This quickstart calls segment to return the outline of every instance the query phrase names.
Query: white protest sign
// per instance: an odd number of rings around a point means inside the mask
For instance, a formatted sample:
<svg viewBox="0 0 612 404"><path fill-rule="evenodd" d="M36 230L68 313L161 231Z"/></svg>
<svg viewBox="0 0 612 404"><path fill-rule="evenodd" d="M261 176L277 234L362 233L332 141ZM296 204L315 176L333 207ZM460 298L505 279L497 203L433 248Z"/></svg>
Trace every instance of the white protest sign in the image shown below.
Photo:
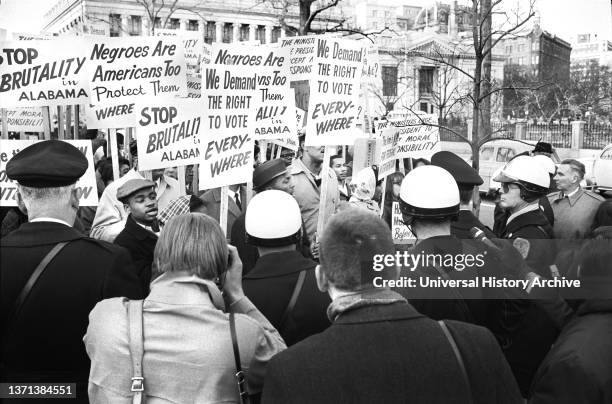
<svg viewBox="0 0 612 404"><path fill-rule="evenodd" d="M31 107L33 108L21 108L7 109L7 118L8 130L18 132L24 131L31 132L44 132L43 117L43 113L41 108Z"/></svg>
<svg viewBox="0 0 612 404"><path fill-rule="evenodd" d="M176 37L181 40L184 46L185 64L186 62L187 73L195 75L200 74L200 66L202 62L204 50L204 46L208 46L208 44L204 43L202 36L198 31L185 31L169 29L158 29L155 30L155 36L168 37Z"/></svg>
<svg viewBox="0 0 612 404"><path fill-rule="evenodd" d="M90 102L86 112L88 128L118 128L128 126L135 126L134 103L139 100L146 100L156 96L186 97L187 91L186 68L182 41L175 37L118 37L108 38L89 36L87 40L87 61L85 69L91 92Z"/></svg>
<svg viewBox="0 0 612 404"><path fill-rule="evenodd" d="M153 99L149 102L140 102L136 104L136 112L138 116L138 122L136 126L136 136L138 148L138 165L140 170L150 170L169 167L180 166L199 163L200 150L199 144L203 126L201 121L202 110L201 101L182 98L167 98L163 99Z"/></svg>
<svg viewBox="0 0 612 404"><path fill-rule="evenodd" d="M17 187L17 183L9 179L6 175L6 165L11 158L21 150L37 142L36 140L9 140L1 139L0 144L0 206L18 206L15 198ZM77 181L76 186L80 206L98 206L98 201L97 188L90 140L66 140L66 142L71 144L83 152L88 162L88 167L84 175Z"/></svg>
<svg viewBox="0 0 612 404"><path fill-rule="evenodd" d="M393 126L382 131L381 135L382 141L382 146L380 152L378 178L381 179L395 172L395 166L397 145L397 141L399 134L398 129Z"/></svg>
<svg viewBox="0 0 612 404"><path fill-rule="evenodd" d="M256 48L246 47L240 47L240 52L246 55L257 55L261 62L257 70L257 91L255 95L255 105L256 111L253 123L254 137L259 140L281 139L287 137L293 137L297 136L294 92L290 89L287 77L288 49L268 46L261 46Z"/></svg>
<svg viewBox="0 0 612 404"><path fill-rule="evenodd" d="M89 95L84 68L86 57L83 47L82 39L76 38L60 38L51 40L13 41L0 42L0 108L79 104L88 100Z"/></svg>
<svg viewBox="0 0 612 404"><path fill-rule="evenodd" d="M312 146L331 145L349 145L354 144L355 139L361 131L356 127L358 110L361 77L365 52L360 42L333 38L325 38L317 37L315 63L313 67L313 76L310 81L310 102L306 127L306 145Z"/></svg>
<svg viewBox="0 0 612 404"><path fill-rule="evenodd" d="M281 47L289 49L289 57L288 74L290 81L309 80L311 76L315 53L316 37L314 36L296 36L298 37L283 38L281 41Z"/></svg>
<svg viewBox="0 0 612 404"><path fill-rule="evenodd" d="M430 159L432 155L441 150L441 145L439 137L439 127L430 125L437 125L438 119L436 115L428 114L420 114L416 116L413 113L407 114L396 115L389 118L389 123L399 129L399 134L397 142L396 158L425 158Z"/></svg>
<svg viewBox="0 0 612 404"><path fill-rule="evenodd" d="M255 115L255 100L259 76L257 72L264 61L255 51L252 55L244 52L257 48L241 47L217 43L213 47L211 64L202 64L204 113L203 123L206 136L201 139L200 147L201 157L199 167L199 188L205 189L247 182L252 180L254 142L252 125Z"/></svg>
<svg viewBox="0 0 612 404"><path fill-rule="evenodd" d="M13 39L16 40L30 41L33 40L48 40L53 38L52 36L41 34L21 33L13 32Z"/></svg>
<svg viewBox="0 0 612 404"><path fill-rule="evenodd" d="M305 111L299 108L294 107L296 119L295 117L296 131L292 136L280 139L275 139L271 140L272 143L292 150L297 152L299 148L299 141L297 133L302 129L304 125L303 121L305 116ZM295 105L295 98L294 89L290 87L289 92L289 98L287 99L288 105Z"/></svg>
<svg viewBox="0 0 612 404"><path fill-rule="evenodd" d="M399 206L399 202L393 202L392 207L392 236L394 243L399 244L412 244L416 242L416 239L409 226L406 226L403 222L402 214Z"/></svg>

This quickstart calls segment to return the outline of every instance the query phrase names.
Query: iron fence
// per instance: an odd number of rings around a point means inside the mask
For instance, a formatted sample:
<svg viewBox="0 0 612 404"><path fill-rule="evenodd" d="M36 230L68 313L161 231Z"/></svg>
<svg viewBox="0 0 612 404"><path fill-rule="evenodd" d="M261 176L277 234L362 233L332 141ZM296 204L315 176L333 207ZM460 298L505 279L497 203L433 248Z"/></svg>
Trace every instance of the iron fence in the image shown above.
<svg viewBox="0 0 612 404"><path fill-rule="evenodd" d="M584 132L583 140L581 148L588 149L601 149L612 142L612 125L608 124L593 124L589 125L585 125Z"/></svg>
<svg viewBox="0 0 612 404"><path fill-rule="evenodd" d="M542 123L540 124L530 124L526 125L525 134L525 140L541 141L549 143L556 148L570 148L572 139L572 129L570 124L558 124Z"/></svg>

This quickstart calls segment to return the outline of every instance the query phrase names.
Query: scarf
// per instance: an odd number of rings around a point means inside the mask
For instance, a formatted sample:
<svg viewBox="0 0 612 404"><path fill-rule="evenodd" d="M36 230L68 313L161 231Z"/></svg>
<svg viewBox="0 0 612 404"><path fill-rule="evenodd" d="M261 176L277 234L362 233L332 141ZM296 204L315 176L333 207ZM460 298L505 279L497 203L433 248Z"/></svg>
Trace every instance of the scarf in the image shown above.
<svg viewBox="0 0 612 404"><path fill-rule="evenodd" d="M366 289L349 295L345 295L335 299L332 302L328 307L327 312L328 317L332 323L343 313L354 309L367 306L392 304L398 302L407 302L407 300L399 294L390 290L382 289Z"/></svg>

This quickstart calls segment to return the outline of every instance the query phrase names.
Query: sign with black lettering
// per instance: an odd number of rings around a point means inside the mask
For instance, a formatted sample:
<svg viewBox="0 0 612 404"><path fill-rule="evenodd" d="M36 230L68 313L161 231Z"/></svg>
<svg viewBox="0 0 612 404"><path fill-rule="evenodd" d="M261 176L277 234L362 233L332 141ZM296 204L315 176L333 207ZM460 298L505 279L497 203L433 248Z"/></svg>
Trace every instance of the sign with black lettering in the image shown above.
<svg viewBox="0 0 612 404"><path fill-rule="evenodd" d="M34 132L44 132L43 117L42 108L32 107L30 108L21 108L7 109L7 118L8 130L19 132L23 131Z"/></svg>
<svg viewBox="0 0 612 404"><path fill-rule="evenodd" d="M312 146L354 144L355 138L361 134L361 130L357 126L356 116L359 115L359 106L360 83L366 50L360 41L345 40L333 38L317 37L315 46L316 54L312 77L310 81L310 102L306 124L306 135L305 144Z"/></svg>
<svg viewBox="0 0 612 404"><path fill-rule="evenodd" d="M89 93L84 67L86 59L82 38L60 38L49 40L7 41L0 42L0 108L79 104L88 101Z"/></svg>
<svg viewBox="0 0 612 404"><path fill-rule="evenodd" d="M154 99L149 102L137 104L138 121L136 127L136 134L138 149L138 164L140 170L150 170L169 167L180 166L199 163L200 151L199 146L201 133L203 129L201 101L184 98L167 98Z"/></svg>
<svg viewBox="0 0 612 404"><path fill-rule="evenodd" d="M9 160L21 150L37 142L36 140L8 140L2 139L0 142L0 206L17 206L16 195L17 187L17 183L9 179L6 174L6 166ZM64 140L83 152L88 161L88 167L85 173L77 182L75 186L79 197L79 206L98 206L98 198L95 174L90 140Z"/></svg>

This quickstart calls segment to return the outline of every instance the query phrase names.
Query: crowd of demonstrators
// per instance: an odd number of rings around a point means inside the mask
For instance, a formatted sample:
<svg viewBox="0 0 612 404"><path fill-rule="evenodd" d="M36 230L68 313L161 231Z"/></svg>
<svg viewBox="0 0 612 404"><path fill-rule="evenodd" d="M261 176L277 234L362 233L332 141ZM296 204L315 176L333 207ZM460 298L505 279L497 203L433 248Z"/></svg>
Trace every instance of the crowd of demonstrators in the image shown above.
<svg viewBox="0 0 612 404"><path fill-rule="evenodd" d="M74 184L88 166L83 154L63 141L43 141L20 151L7 165L7 176L18 183L18 210L23 217L12 230L2 237L2 381L76 381L78 398L85 403L88 389L91 402L129 402L140 387L131 363L142 362L145 396L176 402L240 401L235 374L244 375L246 392L262 402L440 402L509 403L608 402L612 396L612 348L608 337L612 328L612 247L612 204L579 187L585 167L573 159L553 164L544 145L510 160L494 179L502 184L495 214L495 231L491 231L472 212L474 195L482 181L477 171L457 155L444 151L432 155L430 160L414 161L410 170L389 174L384 205L379 204L377 168L364 167L348 179L347 161L336 154L324 172L323 147L304 147L288 167L288 156L256 165L253 175L254 196L248 206L244 183L228 187L228 218L225 236L220 227L222 189L210 189L195 195L179 195L178 182L162 169L153 171L152 182L128 166L125 174L104 186L89 239L79 227L80 210ZM381 271L373 271L375 255L396 253L390 230L393 202L399 203L402 219L418 241L407 252L424 255L463 256L483 251L490 257L478 273L429 262L387 266ZM504 287L494 293L485 287L430 289L373 286L373 276L388 280L424 278L454 281L486 276L532 282L561 276L582 281L581 296L552 288ZM316 233L320 213L327 217L321 238ZM342 175L350 197L342 201ZM324 212L318 209L324 192L327 202ZM112 166L107 158L98 161L99 167ZM324 190L322 176L326 171L329 177ZM140 328L142 347L135 345Z"/></svg>

